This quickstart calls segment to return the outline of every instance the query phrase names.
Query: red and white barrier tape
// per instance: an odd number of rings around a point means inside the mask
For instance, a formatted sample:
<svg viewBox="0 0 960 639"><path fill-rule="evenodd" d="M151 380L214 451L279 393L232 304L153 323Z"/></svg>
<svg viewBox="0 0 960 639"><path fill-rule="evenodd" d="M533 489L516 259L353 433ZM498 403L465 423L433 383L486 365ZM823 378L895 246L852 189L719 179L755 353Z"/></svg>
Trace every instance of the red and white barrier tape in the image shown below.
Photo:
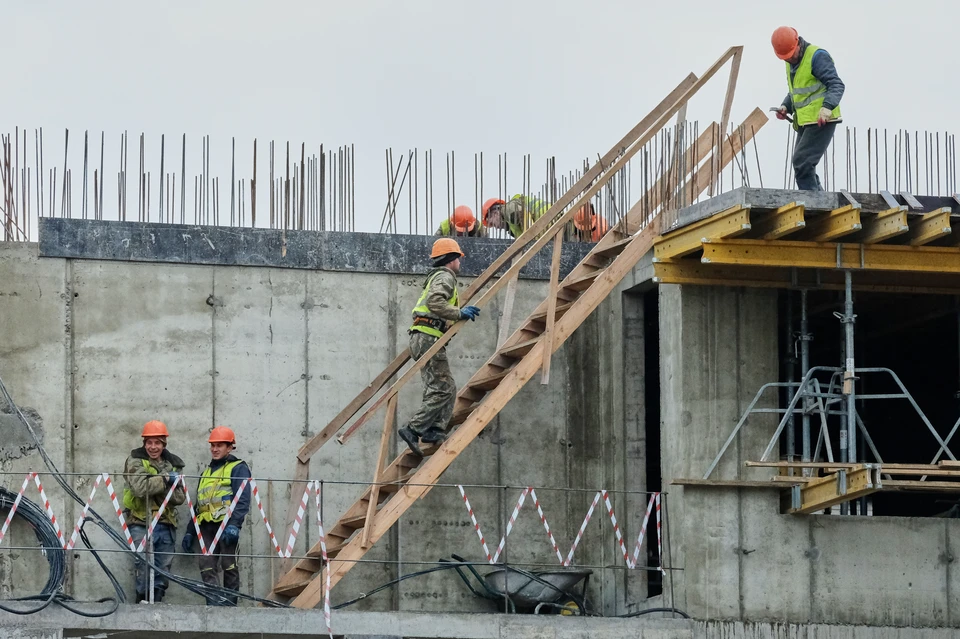
<svg viewBox="0 0 960 639"><path fill-rule="evenodd" d="M92 501L103 478L102 474L96 477L94 481L90 496L86 502L81 514L74 529L70 539L66 546L66 550L70 550L74 548L83 523L89 511Z"/></svg>
<svg viewBox="0 0 960 639"><path fill-rule="evenodd" d="M135 551L142 552L146 545L147 540L152 538L152 534L167 506L174 492L183 480L182 476L178 475L167 492L164 499L161 503L160 507L154 516L148 528L147 533L143 538Z"/></svg>
<svg viewBox="0 0 960 639"><path fill-rule="evenodd" d="M250 480L246 477L241 483L240 488L236 493L227 510L208 551L205 554L212 555L234 511Z"/></svg>
<svg viewBox="0 0 960 639"><path fill-rule="evenodd" d="M661 574L665 574L665 570L663 566L662 538L661 533L661 494L656 492L656 521L657 531L658 553Z"/></svg>
<svg viewBox="0 0 960 639"><path fill-rule="evenodd" d="M259 510L269 536L272 543L279 557L284 559L284 555L276 538L261 502L257 485L255 480L251 478L250 484L254 500Z"/></svg>
<svg viewBox="0 0 960 639"><path fill-rule="evenodd" d="M185 489L185 496L192 522L196 533L196 537L198 541L202 555L207 555L207 553L204 540L200 530L196 512L191 499L189 491Z"/></svg>
<svg viewBox="0 0 960 639"><path fill-rule="evenodd" d="M530 487L530 495L533 500L537 511L553 549L562 565L564 562L564 558L551 531L537 497L534 489Z"/></svg>
<svg viewBox="0 0 960 639"><path fill-rule="evenodd" d="M566 567L570 566L573 558L574 553L580 542L593 514L595 507L599 503L601 496L601 492L598 491L595 496L590 506L583 522L579 530L567 556L567 557L562 564Z"/></svg>
<svg viewBox="0 0 960 639"><path fill-rule="evenodd" d="M470 517L478 536L485 555L489 564L494 562L471 505L466 495L462 485L458 485L459 490L468 511Z"/></svg>
<svg viewBox="0 0 960 639"><path fill-rule="evenodd" d="M505 546L506 540L512 531L514 524L527 496L531 489L528 487L521 492L518 502L508 522L506 530L490 563L496 563L500 556Z"/></svg>
<svg viewBox="0 0 960 639"><path fill-rule="evenodd" d="M304 490L298 510L289 535L285 554L285 558L292 556L295 544L300 528L302 522L305 515L310 491L313 488L319 505L320 491L318 482L308 482ZM319 518L319 506L318 504L317 510Z"/></svg>
<svg viewBox="0 0 960 639"><path fill-rule="evenodd" d="M331 639L333 639L331 616L330 594L331 588L330 564L328 558L325 537L325 533L322 520L321 509L321 494L319 481L312 482L314 489L316 504L317 521L319 530L319 540L321 548L321 558L325 567L324 616L327 630ZM311 486L308 484L307 491Z"/></svg>

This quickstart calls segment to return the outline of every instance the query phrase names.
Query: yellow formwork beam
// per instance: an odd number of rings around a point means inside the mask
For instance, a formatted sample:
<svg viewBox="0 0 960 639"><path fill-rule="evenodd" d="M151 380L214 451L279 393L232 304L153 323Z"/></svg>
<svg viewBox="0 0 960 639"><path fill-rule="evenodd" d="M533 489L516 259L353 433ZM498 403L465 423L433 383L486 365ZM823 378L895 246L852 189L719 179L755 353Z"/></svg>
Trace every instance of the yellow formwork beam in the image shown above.
<svg viewBox="0 0 960 639"><path fill-rule="evenodd" d="M663 235L654 245L654 261L681 257L695 252L700 249L703 242L708 239L718 239L734 237L750 230L750 206L738 205L698 222Z"/></svg>
<svg viewBox="0 0 960 639"><path fill-rule="evenodd" d="M752 266L893 271L940 273L960 273L960 249L953 247L923 247L892 245L841 244L788 241L770 241L746 239L709 240L703 244L704 253L701 261L705 264L718 264Z"/></svg>
<svg viewBox="0 0 960 639"><path fill-rule="evenodd" d="M818 242L828 242L840 237L859 231L862 227L860 217L860 207L848 204L816 218L810 218L806 220L806 229L802 239Z"/></svg>
<svg viewBox="0 0 960 639"><path fill-rule="evenodd" d="M909 242L911 246L921 246L951 234L950 214L951 210L948 206L923 215L910 221Z"/></svg>
<svg viewBox="0 0 960 639"><path fill-rule="evenodd" d="M793 202L766 214L755 214L752 223L752 234L761 239L774 240L803 229L805 225L805 204L801 202Z"/></svg>
<svg viewBox="0 0 960 639"><path fill-rule="evenodd" d="M700 285L711 286L766 288L803 288L817 290L844 290L844 279L842 271L749 266L732 266L712 264L703 264L695 260L678 260L655 263L653 281L658 284ZM960 274L875 271L859 271L853 282L853 290L872 292L953 295L960 295Z"/></svg>
<svg viewBox="0 0 960 639"><path fill-rule="evenodd" d="M901 206L880 212L874 216L870 215L861 218L862 226L862 232L852 239L860 243L871 244L882 242L905 233L909 231L907 215L908 206Z"/></svg>
<svg viewBox="0 0 960 639"><path fill-rule="evenodd" d="M808 514L876 492L882 487L879 465L863 464L847 470L841 470L794 487L792 491L792 507L787 511L792 514Z"/></svg>

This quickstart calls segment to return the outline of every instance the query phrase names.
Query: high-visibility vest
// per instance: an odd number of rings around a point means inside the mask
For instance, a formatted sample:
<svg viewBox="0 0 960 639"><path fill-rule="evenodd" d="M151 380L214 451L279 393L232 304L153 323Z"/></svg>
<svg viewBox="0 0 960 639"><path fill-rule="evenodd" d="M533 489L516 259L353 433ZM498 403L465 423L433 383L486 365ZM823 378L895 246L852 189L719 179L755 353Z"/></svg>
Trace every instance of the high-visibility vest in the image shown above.
<svg viewBox="0 0 960 639"><path fill-rule="evenodd" d="M414 318L423 317L434 320L439 324L446 321L440 318L430 311L426 304L427 299L432 281L439 273L442 269L435 269L432 273L428 275L424 288L412 312ZM443 331L437 328L425 324L415 323L410 328L411 331L418 331L438 338L443 335ZM458 306L458 289L455 285L452 297L448 300L448 304Z"/></svg>
<svg viewBox="0 0 960 639"><path fill-rule="evenodd" d="M230 504L234 498L231 481L232 469L243 461L242 460L228 462L213 472L208 466L202 473L197 491L198 509L197 521L201 523L208 522L221 522L225 517Z"/></svg>
<svg viewBox="0 0 960 639"><path fill-rule="evenodd" d="M448 219L444 219L440 223L438 231L440 236L446 236L450 237L455 236L465 237L463 236L476 237L481 236L483 231L482 223L476 222L473 231L465 233L458 232Z"/></svg>
<svg viewBox="0 0 960 639"><path fill-rule="evenodd" d="M820 48L814 45L808 45L795 74L791 74L791 64L787 60L786 67L787 81L795 113L794 120L795 127L805 126L816 123L826 95L826 86L813 75L812 64L813 56ZM839 105L832 111L831 118L836 120L841 117Z"/></svg>
<svg viewBox="0 0 960 639"><path fill-rule="evenodd" d="M536 197L517 194L512 197L510 201L519 200L522 202L524 211L522 224L508 223L509 231L514 238L518 238L524 231L541 217L549 208L548 204Z"/></svg>
<svg viewBox="0 0 960 639"><path fill-rule="evenodd" d="M125 486L123 493L123 504L125 509L127 509L132 517L140 521L147 521L148 515L146 505L146 501L133 493L129 486ZM148 473L152 475L157 475L160 473L145 459L141 460L143 466Z"/></svg>

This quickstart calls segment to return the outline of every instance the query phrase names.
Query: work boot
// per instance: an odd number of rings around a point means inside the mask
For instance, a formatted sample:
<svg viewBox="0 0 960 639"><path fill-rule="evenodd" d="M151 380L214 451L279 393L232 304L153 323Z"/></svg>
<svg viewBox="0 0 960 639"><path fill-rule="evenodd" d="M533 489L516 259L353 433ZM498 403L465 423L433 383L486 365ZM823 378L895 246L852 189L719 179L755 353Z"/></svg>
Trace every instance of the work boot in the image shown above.
<svg viewBox="0 0 960 639"><path fill-rule="evenodd" d="M135 603L139 604L139 603L147 601L147 597L145 593L140 592L136 592L135 597Z"/></svg>
<svg viewBox="0 0 960 639"><path fill-rule="evenodd" d="M419 439L424 443L440 443L446 440L448 433L438 427L434 426L427 429Z"/></svg>
<svg viewBox="0 0 960 639"><path fill-rule="evenodd" d="M423 453L419 447L418 436L413 430L408 427L404 427L398 430L399 437L406 443L411 451L418 457L423 457Z"/></svg>
<svg viewBox="0 0 960 639"><path fill-rule="evenodd" d="M154 589L154 603L161 603L164 596L165 590L163 589Z"/></svg>

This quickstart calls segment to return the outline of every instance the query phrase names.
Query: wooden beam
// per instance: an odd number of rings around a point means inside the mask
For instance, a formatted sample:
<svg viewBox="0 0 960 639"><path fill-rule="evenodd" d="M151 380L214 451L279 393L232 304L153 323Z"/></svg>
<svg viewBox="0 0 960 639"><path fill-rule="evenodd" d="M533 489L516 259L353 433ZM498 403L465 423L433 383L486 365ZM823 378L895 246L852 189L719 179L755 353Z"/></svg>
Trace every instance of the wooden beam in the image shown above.
<svg viewBox="0 0 960 639"><path fill-rule="evenodd" d="M810 514L832 506L877 492L881 485L879 470L862 465L858 467L838 471L824 477L814 479L794 489L799 491L799 503L787 511L792 514Z"/></svg>
<svg viewBox="0 0 960 639"><path fill-rule="evenodd" d="M516 291L518 284L518 275L511 279L507 286L500 321L500 325L498 333L497 347L502 346L504 342L510 334L510 325L512 321L512 315L514 306Z"/></svg>
<svg viewBox="0 0 960 639"><path fill-rule="evenodd" d="M921 246L943 237L949 236L951 232L950 214L951 210L949 207L944 207L909 220L910 227L908 237L911 246Z"/></svg>
<svg viewBox="0 0 960 639"><path fill-rule="evenodd" d="M545 340L548 344L552 343L553 331L555 320L557 300L557 294L559 286L560 259L562 236L559 232L554 238L549 291L547 299L547 306L546 327L541 339ZM541 386L549 383L552 348L544 348L541 377Z"/></svg>
<svg viewBox="0 0 960 639"><path fill-rule="evenodd" d="M900 206L877 213L861 215L862 231L849 238L850 241L867 244L873 244L883 242L899 235L906 233L909 229L906 206Z"/></svg>
<svg viewBox="0 0 960 639"><path fill-rule="evenodd" d="M729 123L730 114L737 84L742 55L743 47L736 47L736 51L732 59L729 77L722 109L721 119L719 128L721 136L726 136L726 130ZM716 182L716 176L719 171L711 167L712 176L710 190L710 195L713 196L713 187Z"/></svg>
<svg viewBox="0 0 960 639"><path fill-rule="evenodd" d="M757 266L894 271L905 271L935 273L960 273L960 250L952 247L919 247L892 245L837 244L788 241L770 241L746 239L725 239L712 241L704 244L704 254L701 261L706 264L748 265Z"/></svg>
<svg viewBox="0 0 960 639"><path fill-rule="evenodd" d="M384 468L387 457L387 452L392 436L396 412L397 396L393 395L387 404L383 430L374 473L366 518L366 524L363 529L361 543L364 548L369 547L374 518L378 504L380 488L380 484L383 480Z"/></svg>
<svg viewBox="0 0 960 639"><path fill-rule="evenodd" d="M858 231L862 228L860 220L860 208L848 204L825 214L815 217L806 217L806 229L796 237L800 239L817 242L827 242Z"/></svg>
<svg viewBox="0 0 960 639"><path fill-rule="evenodd" d="M751 219L751 236L769 240L778 239L792 233L802 230L805 226L805 205L803 201L790 203L768 213L754 213Z"/></svg>
<svg viewBox="0 0 960 639"><path fill-rule="evenodd" d="M751 229L750 218L750 207L742 205L738 205L698 222L668 233L659 239L654 246L654 261L678 258L699 251L703 242L708 240L735 237L743 234Z"/></svg>

